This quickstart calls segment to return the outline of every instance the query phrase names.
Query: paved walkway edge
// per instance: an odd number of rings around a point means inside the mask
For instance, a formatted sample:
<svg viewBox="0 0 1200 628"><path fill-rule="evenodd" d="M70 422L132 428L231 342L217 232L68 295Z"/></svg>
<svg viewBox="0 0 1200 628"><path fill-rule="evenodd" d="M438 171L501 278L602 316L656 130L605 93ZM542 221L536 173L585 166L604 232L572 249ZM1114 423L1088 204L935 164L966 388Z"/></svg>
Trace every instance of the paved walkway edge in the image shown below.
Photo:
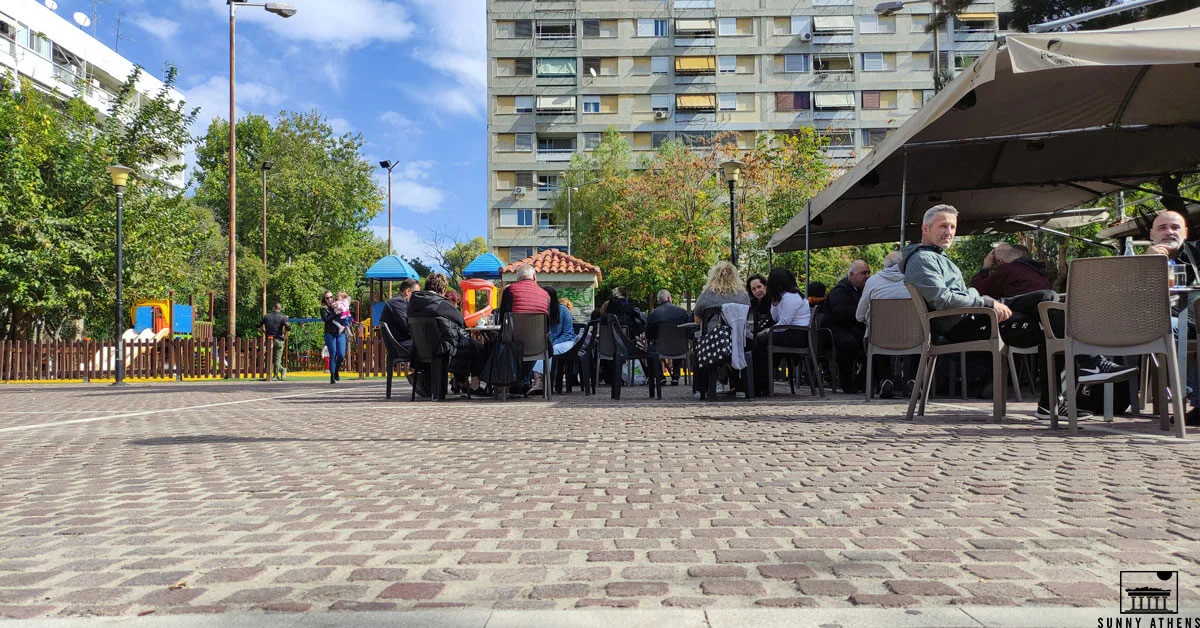
<svg viewBox="0 0 1200 628"><path fill-rule="evenodd" d="M1067 628L1096 626L1099 619L1117 618L1112 608L1017 607L962 607L902 609L852 608L806 609L622 610L518 611L460 610L456 609L372 612L322 612L287 614L239 613L235 614L155 616L119 618L54 618L0 621L0 628L126 628L320 628L342 626L367 627L474 628L512 628L523 627L588 628L599 626L618 626L622 628L764 628L823 627L854 628L858 627L917 628ZM1200 609L1183 609L1178 618L1200 616Z"/></svg>

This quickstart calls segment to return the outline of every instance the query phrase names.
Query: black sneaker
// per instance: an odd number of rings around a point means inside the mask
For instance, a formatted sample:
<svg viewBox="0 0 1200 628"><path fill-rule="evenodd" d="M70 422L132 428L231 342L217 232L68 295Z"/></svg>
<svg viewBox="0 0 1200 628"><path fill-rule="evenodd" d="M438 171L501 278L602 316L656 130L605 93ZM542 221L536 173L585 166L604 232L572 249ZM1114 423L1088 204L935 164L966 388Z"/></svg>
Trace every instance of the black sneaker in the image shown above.
<svg viewBox="0 0 1200 628"><path fill-rule="evenodd" d="M1085 383L1101 381L1110 379L1136 371L1137 367L1118 364L1106 358L1100 357L1092 367L1081 368L1078 383Z"/></svg>
<svg viewBox="0 0 1200 628"><path fill-rule="evenodd" d="M1200 426L1200 409L1196 408L1193 408L1187 412L1185 416L1185 426Z"/></svg>
<svg viewBox="0 0 1200 628"><path fill-rule="evenodd" d="M1051 412L1039 403L1034 413L1035 418L1043 420L1047 420L1051 418ZM1069 411L1067 402L1063 399L1059 404L1057 413L1059 418L1067 421L1069 417ZM1093 416L1092 412L1082 409L1077 409L1077 415L1078 419L1085 419Z"/></svg>
<svg viewBox="0 0 1200 628"><path fill-rule="evenodd" d="M889 379L885 379L881 384L879 394L878 396L882 399L892 399L894 395L895 386L893 381Z"/></svg>

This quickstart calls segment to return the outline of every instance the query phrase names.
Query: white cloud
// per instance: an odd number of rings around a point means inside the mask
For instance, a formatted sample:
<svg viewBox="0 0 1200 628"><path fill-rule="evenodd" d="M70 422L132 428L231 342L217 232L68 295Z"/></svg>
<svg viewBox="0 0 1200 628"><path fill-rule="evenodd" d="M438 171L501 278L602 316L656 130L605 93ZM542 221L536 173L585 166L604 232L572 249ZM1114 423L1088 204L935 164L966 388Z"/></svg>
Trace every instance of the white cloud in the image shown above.
<svg viewBox="0 0 1200 628"><path fill-rule="evenodd" d="M418 258L427 263L431 263L436 257L429 246L415 230L393 226L392 231L392 248L397 254L409 259ZM370 230L378 237L385 242L387 241L387 225L370 225Z"/></svg>
<svg viewBox="0 0 1200 628"><path fill-rule="evenodd" d="M429 43L427 47L415 49L413 55L415 59L439 71L449 79L452 85L421 92L421 100L438 112L478 118L485 112L486 86L486 47L487 37L485 0L413 0L425 23Z"/></svg>
<svg viewBox="0 0 1200 628"><path fill-rule="evenodd" d="M340 135L353 132L354 128L350 122L344 118L336 117L326 119L335 135Z"/></svg>
<svg viewBox="0 0 1200 628"><path fill-rule="evenodd" d="M135 25L144 30L163 40L168 40L175 36L181 27L179 23L168 19L145 14L138 14L133 19Z"/></svg>
<svg viewBox="0 0 1200 628"><path fill-rule="evenodd" d="M404 165L397 174L404 179L415 180L425 180L429 178L429 172L436 166L437 162L432 160L418 160L420 161L409 162Z"/></svg>
<svg viewBox="0 0 1200 628"><path fill-rule="evenodd" d="M296 2L297 13L292 18L284 19L256 8L246 8L238 12L238 20L259 23L285 39L308 41L342 50L357 49L378 41L395 42L407 40L416 29L404 7L399 3L386 0L341 0L334 2L320 0L315 2ZM210 3L210 8L222 15L227 15L225 3Z"/></svg>
<svg viewBox="0 0 1200 628"><path fill-rule="evenodd" d="M416 127L412 120L403 114L395 111L386 111L378 116L378 120L390 126L388 131L399 133L418 134L421 132L420 128Z"/></svg>
<svg viewBox="0 0 1200 628"><path fill-rule="evenodd" d="M393 201L395 205L405 207L416 213L431 213L441 209L441 205L446 198L446 193L440 189L410 180L393 181Z"/></svg>
<svg viewBox="0 0 1200 628"><path fill-rule="evenodd" d="M205 129L213 118L220 116L228 117L229 80L227 76L213 76L189 89L183 90L188 107L198 106L202 109L196 122L201 130ZM239 81L236 86L236 102L238 106L236 112L239 117L245 114L244 106L256 108L278 106L284 101L283 95L274 87L260 83Z"/></svg>

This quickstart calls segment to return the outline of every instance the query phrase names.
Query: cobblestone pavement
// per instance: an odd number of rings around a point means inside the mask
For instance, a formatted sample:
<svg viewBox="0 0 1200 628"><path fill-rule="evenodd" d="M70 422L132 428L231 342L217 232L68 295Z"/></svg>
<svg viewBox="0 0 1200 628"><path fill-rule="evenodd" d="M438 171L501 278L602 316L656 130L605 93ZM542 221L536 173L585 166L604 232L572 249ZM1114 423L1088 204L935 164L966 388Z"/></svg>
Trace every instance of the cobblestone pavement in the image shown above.
<svg viewBox="0 0 1200 628"><path fill-rule="evenodd" d="M1121 420L1109 429L1092 422L1074 438L1023 415L1031 404L1010 404L1011 417L1000 425L988 423L986 404L955 401L931 405L928 418L905 423L902 406L840 395L821 400L801 395L711 403L693 402L682 387L666 389L667 399L649 402L644 388L626 389L622 402L576 394L543 401L408 403L406 387L385 403L380 382L339 385L240 383L0 387L0 618L194 613L354 611L454 607L474 609L848 607L1047 606L1116 607L1120 569L1179 569L1184 603L1195 607L1200 592L1200 442L1165 439L1152 419Z"/></svg>

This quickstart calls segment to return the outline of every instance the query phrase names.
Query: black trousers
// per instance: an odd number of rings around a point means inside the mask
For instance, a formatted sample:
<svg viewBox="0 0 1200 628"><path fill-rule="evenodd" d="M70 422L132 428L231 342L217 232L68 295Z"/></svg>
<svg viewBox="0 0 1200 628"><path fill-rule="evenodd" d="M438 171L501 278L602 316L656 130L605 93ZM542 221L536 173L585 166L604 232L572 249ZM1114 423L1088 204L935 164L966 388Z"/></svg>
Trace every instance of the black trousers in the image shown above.
<svg viewBox="0 0 1200 628"><path fill-rule="evenodd" d="M756 394L765 394L758 391L767 391L773 384L774 364L768 364L768 355L767 346L770 339L769 335L773 333L774 345L779 346L797 348L803 348L808 346L808 336L806 331L795 329L789 329L756 335L753 342L753 350L755 385Z"/></svg>
<svg viewBox="0 0 1200 628"><path fill-rule="evenodd" d="M1015 347L1025 348L1037 346L1036 372L1039 390L1039 406L1049 409L1048 376L1060 377L1062 369L1062 358L1056 358L1055 373L1046 374L1046 352L1045 337L1037 311L1037 303L1057 300L1057 294L1051 290L1033 292L1000 300L1011 308L1014 315L999 325L1000 337L1007 343ZM990 333L987 316L966 316L939 335L948 343L953 343L986 338ZM1065 319L1061 312L1051 311L1050 321L1056 335L1062 336L1065 326ZM968 372L990 372L990 368L983 367L982 362L978 369L969 367Z"/></svg>
<svg viewBox="0 0 1200 628"><path fill-rule="evenodd" d="M830 327L837 354L837 365L839 381L844 393L856 393L860 391L861 378L857 377L857 365L863 361L865 357L863 342L865 334L865 326L857 326L853 327Z"/></svg>

